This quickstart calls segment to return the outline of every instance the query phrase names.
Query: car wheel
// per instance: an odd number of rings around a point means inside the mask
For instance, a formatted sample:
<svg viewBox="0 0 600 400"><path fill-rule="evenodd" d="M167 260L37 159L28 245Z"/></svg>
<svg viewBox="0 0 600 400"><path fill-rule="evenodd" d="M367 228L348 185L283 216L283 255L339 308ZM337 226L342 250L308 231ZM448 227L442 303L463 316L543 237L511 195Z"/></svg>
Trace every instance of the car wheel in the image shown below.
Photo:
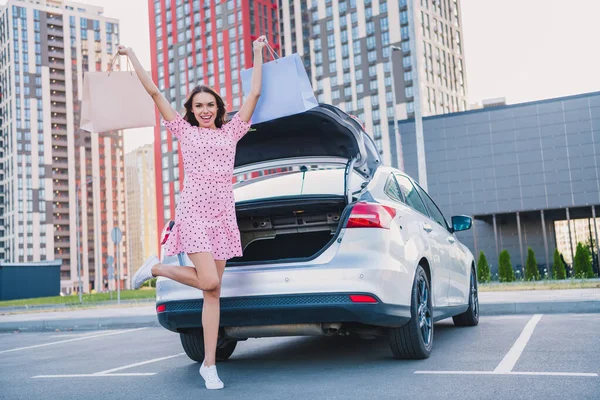
<svg viewBox="0 0 600 400"><path fill-rule="evenodd" d="M205 355L203 332L194 332L192 333L180 333L180 337L183 349L188 357L194 361L199 362L203 362ZM217 345L216 356L216 361L227 361L233 353L238 342L234 340L227 340L219 338Z"/></svg>
<svg viewBox="0 0 600 400"><path fill-rule="evenodd" d="M478 289L475 271L472 268L470 282L469 303L469 307L464 313L454 316L453 317L454 324L457 326L474 326L478 325L479 319L479 308L478 293Z"/></svg>
<svg viewBox="0 0 600 400"><path fill-rule="evenodd" d="M395 328L391 328L389 334L390 347L395 358L406 359L423 359L428 358L432 350L433 338L433 322L432 303L430 289L430 282L423 268L419 265L416 270L411 295L411 318L409 322L401 327Z"/></svg>

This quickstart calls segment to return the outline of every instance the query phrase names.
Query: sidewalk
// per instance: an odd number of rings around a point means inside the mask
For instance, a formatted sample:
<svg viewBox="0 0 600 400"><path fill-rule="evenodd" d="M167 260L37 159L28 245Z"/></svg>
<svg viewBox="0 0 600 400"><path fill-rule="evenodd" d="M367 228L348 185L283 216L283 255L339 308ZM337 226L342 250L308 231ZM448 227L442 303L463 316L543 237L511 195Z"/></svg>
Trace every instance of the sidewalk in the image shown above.
<svg viewBox="0 0 600 400"><path fill-rule="evenodd" d="M144 327L159 327L154 303L150 301L143 305L135 304L109 305L84 309L67 309L63 307L52 310L42 309L17 313L13 310L5 309L0 309L0 332L29 331L82 330L117 329ZM541 313L545 314L568 313L600 313L600 289L571 289L567 290L512 291L479 292L480 316L527 314Z"/></svg>

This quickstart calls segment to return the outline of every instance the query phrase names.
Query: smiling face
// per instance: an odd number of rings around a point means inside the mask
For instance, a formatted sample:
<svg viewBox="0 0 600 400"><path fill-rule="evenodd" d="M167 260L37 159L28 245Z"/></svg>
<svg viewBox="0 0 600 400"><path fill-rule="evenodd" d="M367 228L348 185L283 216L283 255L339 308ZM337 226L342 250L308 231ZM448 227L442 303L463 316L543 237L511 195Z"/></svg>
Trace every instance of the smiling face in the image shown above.
<svg viewBox="0 0 600 400"><path fill-rule="evenodd" d="M204 92L198 92L192 99L191 110L199 124L200 128L207 128L214 129L216 128L215 121L217 116L218 110L217 100L212 94Z"/></svg>

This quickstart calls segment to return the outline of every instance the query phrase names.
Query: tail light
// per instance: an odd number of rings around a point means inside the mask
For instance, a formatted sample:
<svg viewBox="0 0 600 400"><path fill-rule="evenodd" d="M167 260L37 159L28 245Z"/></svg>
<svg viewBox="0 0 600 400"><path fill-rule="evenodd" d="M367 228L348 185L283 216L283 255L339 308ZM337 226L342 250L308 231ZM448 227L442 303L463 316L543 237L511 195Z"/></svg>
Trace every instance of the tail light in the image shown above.
<svg viewBox="0 0 600 400"><path fill-rule="evenodd" d="M167 241L169 237L171 230L174 224L174 221L169 221L169 223L167 223L163 229L161 236L162 237L161 244L162 245L164 245Z"/></svg>
<svg viewBox="0 0 600 400"><path fill-rule="evenodd" d="M392 221L396 214L396 210L391 207L379 204L360 202L355 205L352 210L346 228L376 228L389 229Z"/></svg>
<svg viewBox="0 0 600 400"><path fill-rule="evenodd" d="M352 302L355 303L378 303L377 299L372 296L368 295L350 295L349 297Z"/></svg>
<svg viewBox="0 0 600 400"><path fill-rule="evenodd" d="M156 309L157 313L161 313L166 311L166 305L164 304L160 304L162 305L158 305Z"/></svg>

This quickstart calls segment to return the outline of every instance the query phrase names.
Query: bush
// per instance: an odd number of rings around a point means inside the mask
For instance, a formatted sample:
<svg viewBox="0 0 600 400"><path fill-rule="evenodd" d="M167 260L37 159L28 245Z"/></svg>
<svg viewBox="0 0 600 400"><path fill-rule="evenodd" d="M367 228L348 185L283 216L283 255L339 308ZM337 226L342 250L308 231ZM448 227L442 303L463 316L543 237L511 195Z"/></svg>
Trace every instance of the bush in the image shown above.
<svg viewBox="0 0 600 400"><path fill-rule="evenodd" d="M555 279L566 279L566 270L560 254L558 250L559 249L555 249L554 254L553 266L552 271L552 277Z"/></svg>
<svg viewBox="0 0 600 400"><path fill-rule="evenodd" d="M510 255L507 250L503 250L499 256L499 267L498 265L499 273L499 278L500 282L511 282L515 281L515 276L510 259Z"/></svg>
<svg viewBox="0 0 600 400"><path fill-rule="evenodd" d="M528 246L528 254L526 262L525 273L525 280L530 281L535 280L539 280L540 276L534 252L532 248Z"/></svg>
<svg viewBox="0 0 600 400"><path fill-rule="evenodd" d="M480 251L480 253L477 265L477 270L478 282L481 283L485 283L490 282L491 278L490 269L488 262L485 256L483 251Z"/></svg>
<svg viewBox="0 0 600 400"><path fill-rule="evenodd" d="M575 257L573 261L573 266L574 274L576 278L593 278L593 273L591 259L591 254L587 246L580 242L577 246Z"/></svg>

